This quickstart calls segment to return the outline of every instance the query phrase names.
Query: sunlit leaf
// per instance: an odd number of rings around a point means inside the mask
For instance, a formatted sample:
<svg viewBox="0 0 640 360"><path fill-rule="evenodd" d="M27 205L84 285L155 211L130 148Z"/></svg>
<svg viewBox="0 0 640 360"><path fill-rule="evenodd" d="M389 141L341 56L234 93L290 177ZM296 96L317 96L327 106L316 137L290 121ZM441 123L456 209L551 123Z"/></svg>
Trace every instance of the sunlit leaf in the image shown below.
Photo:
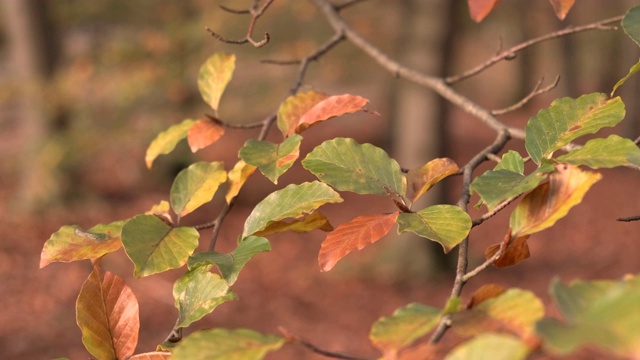
<svg viewBox="0 0 640 360"><path fill-rule="evenodd" d="M120 234L124 221L118 221L107 225L97 225L88 230L84 230L78 226L64 226L54 233L51 236L45 243L42 250L39 265L41 269L52 262L68 262L96 258L115 251L121 247Z"/></svg>
<svg viewBox="0 0 640 360"><path fill-rule="evenodd" d="M198 79L198 88L203 99L208 104L217 112L220 99L226 87L232 76L235 66L235 55L219 52L208 58L206 62L200 68Z"/></svg>
<svg viewBox="0 0 640 360"><path fill-rule="evenodd" d="M277 125L285 137L287 137L295 133L302 116L320 102L328 97L328 95L312 91L301 93L288 97L280 106L277 117Z"/></svg>
<svg viewBox="0 0 640 360"><path fill-rule="evenodd" d="M506 170L514 172L523 175L524 173L524 160L518 152L510 149L507 153L503 154L502 159L494 168L493 171L502 170Z"/></svg>
<svg viewBox="0 0 640 360"><path fill-rule="evenodd" d="M200 119L191 126L188 132L187 138L191 151L195 153L195 152L208 146L216 142L225 132L224 128L210 119L206 118L204 119Z"/></svg>
<svg viewBox="0 0 640 360"><path fill-rule="evenodd" d="M629 279L617 281L594 281L590 282L576 281L566 286L556 279L551 285L551 294L554 302L564 316L564 321L550 318L546 318L538 323L537 332L543 338L545 347L559 353L566 354L585 346L594 346L618 356L636 358L640 353L640 313L637 308L640 303L640 278L633 277Z"/></svg>
<svg viewBox="0 0 640 360"><path fill-rule="evenodd" d="M395 223L398 216L398 211L390 214L379 214L359 216L352 220L337 227L334 231L330 232L322 243L318 257L319 264L322 271L328 271L332 269L338 261L351 252L355 250L360 250L384 237Z"/></svg>
<svg viewBox="0 0 640 360"><path fill-rule="evenodd" d="M438 323L441 317L441 310L436 308L414 303L398 309L394 312L392 316L381 318L374 323L370 332L369 337L374 346L384 354L385 358L392 359L396 357L399 350L410 345L417 339L421 337L433 329Z"/></svg>
<svg viewBox="0 0 640 360"><path fill-rule="evenodd" d="M348 94L341 95L331 96L321 100L300 117L296 131L298 133L319 122L324 121L329 119L362 110L369 100L361 97Z"/></svg>
<svg viewBox="0 0 640 360"><path fill-rule="evenodd" d="M179 312L178 316L177 327L184 327L188 326L193 322L212 312L217 306L225 302L233 300L237 298L236 294L230 289L228 284L216 274L212 274L209 270L211 266L201 266L191 270L184 275L175 282L173 290L173 295L175 300L175 304Z"/></svg>
<svg viewBox="0 0 640 360"><path fill-rule="evenodd" d="M481 22L493 9L501 0L468 0L468 4L471 18L476 22Z"/></svg>
<svg viewBox="0 0 640 360"><path fill-rule="evenodd" d="M573 150L567 154L557 158L558 161L575 165L585 165L595 169L600 168L611 168L619 166L629 166L631 165L640 166L640 149L633 141L615 135L611 135L605 139L593 139L589 141L581 148Z"/></svg>
<svg viewBox="0 0 640 360"><path fill-rule="evenodd" d="M223 329L214 329L194 332L182 341L174 350L171 360L260 360L264 358L268 352L277 350L285 343L285 339L275 336L262 334L252 330L244 329L229 330Z"/></svg>
<svg viewBox="0 0 640 360"><path fill-rule="evenodd" d="M169 224L173 224L173 220L171 214L171 206L168 201L162 200L161 202L155 205L149 210L144 214L155 215L160 217L164 220Z"/></svg>
<svg viewBox="0 0 640 360"><path fill-rule="evenodd" d="M287 231L292 231L298 233L305 233L317 229L327 232L332 231L333 228L328 219L320 211L316 211L300 219L295 219L289 222L285 221L281 221L273 222L263 230L256 233L257 236L266 236L271 234L284 232Z"/></svg>
<svg viewBox="0 0 640 360"><path fill-rule="evenodd" d="M149 169L151 168L154 160L160 155L169 153L174 150L174 149L179 142L187 136L189 130L196 121L197 120L187 119L179 124L174 125L157 135L157 136L151 143L147 149L145 159L146 164Z"/></svg>
<svg viewBox="0 0 640 360"><path fill-rule="evenodd" d="M260 141L251 139L246 142L239 152L239 157L248 164L258 167L263 174L273 182L277 184L277 179L290 168L299 156L300 145L302 138L300 135L294 134L279 145L266 141Z"/></svg>
<svg viewBox="0 0 640 360"><path fill-rule="evenodd" d="M153 351L155 352L150 352L138 354L130 357L126 360L167 360L170 358L171 354L170 352L158 351Z"/></svg>
<svg viewBox="0 0 640 360"><path fill-rule="evenodd" d="M227 203L230 204L233 199L237 196L240 190L248 178L252 175L256 168L255 166L250 165L246 164L243 160L239 160L234 166L232 170L228 172L228 177L227 182L228 188L227 193L225 197Z"/></svg>
<svg viewBox="0 0 640 360"><path fill-rule="evenodd" d="M630 9L625 15L621 23L624 31L629 37L639 45L640 45L640 6L637 6Z"/></svg>
<svg viewBox="0 0 640 360"><path fill-rule="evenodd" d="M391 191L402 196L405 192L406 186L405 179L397 162L389 157L385 151L370 144L360 144L349 138L337 138L323 142L308 154L302 162L303 166L324 182L329 184L340 191L350 191L361 194L374 194L385 195Z"/></svg>
<svg viewBox="0 0 640 360"><path fill-rule="evenodd" d="M448 205L434 205L414 213L401 213L398 217L397 221L398 225L398 231L401 233L409 231L415 233L420 236L439 243L443 246L445 253L449 251L464 239L468 234L471 228L472 223L468 214L456 206Z"/></svg>
<svg viewBox="0 0 640 360"><path fill-rule="evenodd" d="M552 172L554 168L552 164L544 163L534 172L526 176L519 173L504 169L493 170L489 170L474 179L470 186L471 193L476 193L480 196L481 200L487 207L489 211L493 210L499 205L506 200L524 193L533 189L548 177L548 173Z"/></svg>
<svg viewBox="0 0 640 360"><path fill-rule="evenodd" d="M472 296L467 305L468 309L474 308L484 301L494 298L500 295L507 290L502 286L497 284L485 284L475 291Z"/></svg>
<svg viewBox="0 0 640 360"><path fill-rule="evenodd" d="M101 273L97 264L82 286L76 305L76 321L82 332L82 341L86 349L95 357L99 359L124 359L133 353L137 345L139 325L138 302L130 288L125 284L124 280L110 272Z"/></svg>
<svg viewBox="0 0 640 360"><path fill-rule="evenodd" d="M127 255L135 265L134 276L141 277L179 267L185 264L188 257L198 245L199 233L192 227L179 227L175 228L168 225L155 215L139 215L125 223L122 229L122 242Z"/></svg>
<svg viewBox="0 0 640 360"><path fill-rule="evenodd" d="M229 286L233 285L237 279L240 272L247 262L258 253L270 251L271 247L269 242L265 237L249 236L239 242L237 248L230 253L226 254L212 251L200 252L193 254L188 260L188 268L193 269L201 266L212 265L216 265L220 271L221 274Z"/></svg>
<svg viewBox="0 0 640 360"><path fill-rule="evenodd" d="M270 223L289 218L297 218L307 213L311 213L321 206L327 203L338 203L343 201L337 192L327 185L320 182L315 181L298 184L292 184L280 190L273 192L260 202L253 210L245 222L243 234L243 238L265 229Z"/></svg>
<svg viewBox="0 0 640 360"><path fill-rule="evenodd" d="M541 110L529 120L525 130L525 146L532 159L536 164L540 164L542 159L550 155L559 148L584 135L594 133L605 127L615 126L624 118L625 112L624 104L619 97L609 99L605 94L597 93L583 95L576 99L566 97L554 100L549 108Z"/></svg>
<svg viewBox="0 0 640 360"><path fill-rule="evenodd" d="M549 0L554 9L556 15L560 20L564 20L566 16L574 4L576 0Z"/></svg>
<svg viewBox="0 0 640 360"><path fill-rule="evenodd" d="M522 360L526 359L529 353L529 349L527 345L513 336L505 334L500 334L486 333L478 336L454 348L445 358L445 360Z"/></svg>
<svg viewBox="0 0 640 360"><path fill-rule="evenodd" d="M618 87L624 84L629 78L640 70L640 59L637 63L632 66L627 74L615 84L609 97L613 97L614 94Z"/></svg>
<svg viewBox="0 0 640 360"><path fill-rule="evenodd" d="M413 202L441 180L448 176L456 173L459 169L457 165L453 160L446 158L438 158L428 162L427 164L419 168L411 169L407 175L407 199Z"/></svg>
<svg viewBox="0 0 640 360"><path fill-rule="evenodd" d="M170 193L171 205L175 213L182 217L190 213L202 205L210 201L213 197L218 189L219 185L226 181L227 175L221 162L198 162L191 165L179 173L174 180Z"/></svg>
<svg viewBox="0 0 640 360"><path fill-rule="evenodd" d="M503 252L493 263L494 266L498 268L502 268L515 265L524 260L530 257L530 253L527 241L531 235L525 235L511 240L511 233L509 232L506 240L509 241ZM499 251L500 244L494 244L485 249L485 257L488 259L494 256L495 253Z"/></svg>
<svg viewBox="0 0 640 360"><path fill-rule="evenodd" d="M512 239L535 233L550 227L558 220L565 216L571 208L581 202L583 197L590 187L601 178L601 174L582 170L572 165L564 164L557 164L555 172L549 176L549 181L542 184L525 196L513 212L510 219L510 225L512 233Z"/></svg>

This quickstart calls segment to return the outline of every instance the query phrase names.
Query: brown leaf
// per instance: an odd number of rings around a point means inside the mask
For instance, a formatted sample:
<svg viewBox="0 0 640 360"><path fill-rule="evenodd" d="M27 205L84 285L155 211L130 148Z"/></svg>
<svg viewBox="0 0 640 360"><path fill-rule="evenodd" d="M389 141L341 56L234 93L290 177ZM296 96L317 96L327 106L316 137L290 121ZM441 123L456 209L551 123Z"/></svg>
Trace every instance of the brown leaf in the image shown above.
<svg viewBox="0 0 640 360"><path fill-rule="evenodd" d="M530 256L527 240L531 235L524 235L526 236L519 237L509 242L502 255L498 259L494 261L493 265L498 268L502 268L514 265L526 259ZM496 244L488 247L485 251L485 257L488 259L492 257L500 248L500 244ZM510 237L510 234L506 235Z"/></svg>
<svg viewBox="0 0 640 360"><path fill-rule="evenodd" d="M493 9L501 0L468 0L468 4L471 18L476 22L481 22Z"/></svg>
<svg viewBox="0 0 640 360"><path fill-rule="evenodd" d="M467 305L467 309L470 309L487 300L498 296L503 293L506 289L502 286L497 284L485 284L475 291Z"/></svg>
<svg viewBox="0 0 640 360"><path fill-rule="evenodd" d="M295 133L300 133L309 127L314 124L328 119L362 110L368 101L367 99L361 97L348 94L331 96L319 102L301 116Z"/></svg>
<svg viewBox="0 0 640 360"><path fill-rule="evenodd" d="M98 359L123 359L133 354L138 340L139 320L138 303L132 291L125 283L123 279L109 272L105 272L103 276L97 263L82 287L76 305L76 321L82 332L82 341L87 350Z"/></svg>
<svg viewBox="0 0 640 360"><path fill-rule="evenodd" d="M448 158L438 158L428 162L427 164L419 168L411 169L407 175L407 197L410 201L414 201L441 180L457 172L459 169L456 163L452 160Z"/></svg>
<svg viewBox="0 0 640 360"><path fill-rule="evenodd" d="M566 16L574 4L576 0L549 0L554 9L556 15L560 20L564 20Z"/></svg>
<svg viewBox="0 0 640 360"><path fill-rule="evenodd" d="M328 271L332 269L338 261L349 253L354 250L360 250L369 245L377 241L388 233L392 225L395 224L399 212L395 212L391 214L380 214L360 216L347 223L340 225L326 237L321 246L318 258L319 264L322 271Z"/></svg>
<svg viewBox="0 0 640 360"><path fill-rule="evenodd" d="M223 135L225 131L224 128L210 119L201 119L194 123L189 129L187 137L190 148L193 153L214 143Z"/></svg>

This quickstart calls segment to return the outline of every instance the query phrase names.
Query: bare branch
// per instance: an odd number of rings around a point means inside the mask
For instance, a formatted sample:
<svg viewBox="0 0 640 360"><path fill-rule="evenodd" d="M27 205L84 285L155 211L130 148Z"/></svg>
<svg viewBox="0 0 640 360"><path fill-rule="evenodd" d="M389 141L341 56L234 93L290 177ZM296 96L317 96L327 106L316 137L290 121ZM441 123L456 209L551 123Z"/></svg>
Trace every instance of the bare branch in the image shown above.
<svg viewBox="0 0 640 360"><path fill-rule="evenodd" d="M280 332L284 335L288 342L294 343L298 343L315 353L328 357L337 359L348 360L370 360L367 358L359 357L351 355L335 352L330 351L322 349L309 342L290 332L286 329L282 327L279 327Z"/></svg>
<svg viewBox="0 0 640 360"><path fill-rule="evenodd" d="M461 279L465 282L478 275L479 273L487 268L491 265L498 259L502 256L509 242L505 242L501 242L497 252L492 256L480 265L474 269L466 273Z"/></svg>
<svg viewBox="0 0 640 360"><path fill-rule="evenodd" d="M221 126L234 129L251 129L258 128L263 126L264 121L256 122L257 123L243 124L232 124L226 123L219 119L213 116L208 114L204 114L208 119Z"/></svg>
<svg viewBox="0 0 640 360"><path fill-rule="evenodd" d="M527 104L531 99L540 94L551 91L553 89L557 86L560 80L559 74L555 79L553 83L546 87L540 88L544 79L545 78L541 78L537 83L533 90L525 97L521 100L515 104L506 108L498 110L490 111L494 115L502 115L521 108Z"/></svg>
<svg viewBox="0 0 640 360"><path fill-rule="evenodd" d="M520 195L516 195L516 196L511 197L499 204L494 210L484 214L479 218L472 221L472 227L478 226L488 219L494 216L510 204L517 199Z"/></svg>
<svg viewBox="0 0 640 360"><path fill-rule="evenodd" d="M337 11L340 11L358 3L366 1L367 0L346 0L341 3L333 5Z"/></svg>
<svg viewBox="0 0 640 360"><path fill-rule="evenodd" d="M605 26L608 24L621 21L624 16L618 16L589 24L565 29L554 32L529 40L503 51L489 59L485 62L477 66L458 75L446 77L445 80L446 84L451 84L473 76L483 71L497 63L503 60L509 60L514 59L517 53L529 47L542 42L580 32L591 30L617 30L617 27Z"/></svg>
<svg viewBox="0 0 640 360"><path fill-rule="evenodd" d="M254 3L250 9L244 10L236 10L221 6L222 9L233 14L251 14L251 19L245 36L243 39L235 40L226 38L207 27L205 29L215 38L220 41L231 44L239 44L250 43L257 48L264 46L269 42L270 38L269 34L265 32L262 40L256 42L253 38L253 31L257 21L264 13L268 7L272 4L274 0L266 0L262 7L259 0L254 0Z"/></svg>
<svg viewBox="0 0 640 360"><path fill-rule="evenodd" d="M618 218L615 220L623 222L627 222L640 221L640 216L634 216L630 217Z"/></svg>
<svg viewBox="0 0 640 360"><path fill-rule="evenodd" d="M634 142L635 144L640 146L640 136L634 140Z"/></svg>

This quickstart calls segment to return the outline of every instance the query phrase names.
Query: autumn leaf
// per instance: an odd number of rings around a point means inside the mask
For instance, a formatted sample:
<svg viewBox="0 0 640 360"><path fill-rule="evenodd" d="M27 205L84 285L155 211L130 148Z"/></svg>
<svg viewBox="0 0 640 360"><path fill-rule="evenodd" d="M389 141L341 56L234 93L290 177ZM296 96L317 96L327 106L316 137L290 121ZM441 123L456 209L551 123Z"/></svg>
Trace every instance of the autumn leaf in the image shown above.
<svg viewBox="0 0 640 360"><path fill-rule="evenodd" d="M475 291L467 304L467 309L470 309L489 299L494 298L504 293L506 289L502 286L497 284L485 284Z"/></svg>
<svg viewBox="0 0 640 360"><path fill-rule="evenodd" d="M339 260L354 250L360 250L369 245L379 240L388 233L392 225L396 222L399 212L395 212L390 214L380 214L359 216L347 223L340 225L326 237L321 246L318 259L322 271L328 271L332 269Z"/></svg>
<svg viewBox="0 0 640 360"><path fill-rule="evenodd" d="M301 117L318 103L322 100L328 97L328 95L314 91L310 91L290 96L280 105L277 116L277 125L285 137L287 137L294 134L300 122Z"/></svg>
<svg viewBox="0 0 640 360"><path fill-rule="evenodd" d="M457 346L451 351L447 355L443 360L473 360L477 359L506 360L525 360L530 351L526 344L512 335L495 333L486 333L478 336Z"/></svg>
<svg viewBox="0 0 640 360"><path fill-rule="evenodd" d="M176 214L182 217L192 212L199 207L211 200L217 191L219 186L227 180L227 174L221 162L197 162L182 170L175 178L170 191L171 206Z"/></svg>
<svg viewBox="0 0 640 360"><path fill-rule="evenodd" d="M76 305L76 313L77 323L82 332L82 341L86 349L95 357L99 359L125 359L133 353L137 344L139 325L138 303L132 291L121 278L109 272L101 273L99 266L95 265L93 270L82 286Z"/></svg>
<svg viewBox="0 0 640 360"><path fill-rule="evenodd" d="M564 20L566 16L574 4L576 0L549 0L554 9L556 15L560 20Z"/></svg>
<svg viewBox="0 0 640 360"><path fill-rule="evenodd" d="M493 9L501 0L468 0L468 4L471 18L476 22L481 22Z"/></svg>
<svg viewBox="0 0 640 360"><path fill-rule="evenodd" d="M151 143L147 149L145 157L145 162L150 170L154 161L159 155L167 154L174 150L177 144L188 135L189 130L196 120L190 119L186 119L180 123L172 126L166 130L157 135L155 139Z"/></svg>
<svg viewBox="0 0 640 360"><path fill-rule="evenodd" d="M252 330L244 329L227 330L225 329L213 329L194 332L180 342L180 344L175 348L171 357L172 360L259 360L264 358L268 352L277 350L285 343L285 339L277 336L262 334Z"/></svg>
<svg viewBox="0 0 640 360"><path fill-rule="evenodd" d="M275 184L280 176L290 169L299 156L300 145L302 140L302 136L294 134L279 144L275 144L268 141L260 141L253 139L248 140L239 151L239 157L248 164L259 168L264 175Z"/></svg>
<svg viewBox="0 0 640 360"><path fill-rule="evenodd" d="M266 236L271 234L284 232L287 231L292 231L298 233L305 233L317 229L327 232L333 231L333 228L329 221L325 216L325 215L318 211L314 211L313 213L309 214L301 219L295 219L289 222L285 221L277 221L270 224L263 230L255 233L256 236Z"/></svg>
<svg viewBox="0 0 640 360"><path fill-rule="evenodd" d="M235 55L220 52L209 57L205 63L201 66L198 77L198 88L203 99L217 113L220 99L225 89L231 78L235 68Z"/></svg>
<svg viewBox="0 0 640 360"><path fill-rule="evenodd" d="M438 158L428 162L428 163L419 168L411 169L406 176L407 178L407 193L406 197L412 202L428 191L432 187L441 180L451 175L456 173L459 169L456 163L452 160L448 158Z"/></svg>
<svg viewBox="0 0 640 360"><path fill-rule="evenodd" d="M248 178L253 174L257 167L248 164L242 160L239 160L234 166L234 168L228 172L227 181L228 189L225 198L227 203L230 204L233 199L237 196L240 190Z"/></svg>
<svg viewBox="0 0 640 360"><path fill-rule="evenodd" d="M194 123L190 128L187 135L187 140L191 150L193 153L210 145L216 142L225 132L224 128L210 119L201 119Z"/></svg>
<svg viewBox="0 0 640 360"><path fill-rule="evenodd" d="M316 123L330 119L334 117L340 116L362 110L368 101L367 99L361 97L348 94L331 96L322 100L315 105L308 111L303 114L300 118L295 132L299 133Z"/></svg>
<svg viewBox="0 0 640 360"><path fill-rule="evenodd" d="M510 241L511 234L509 233L506 238L507 244L503 252L493 263L494 266L498 268L502 268L514 265L530 257L529 247L527 241L531 235L524 235ZM485 257L488 259L492 257L500 249L500 244L495 244L485 249Z"/></svg>
<svg viewBox="0 0 640 360"><path fill-rule="evenodd" d="M127 360L167 360L170 358L171 354L170 352L159 351L156 351L152 352L137 354L128 358Z"/></svg>

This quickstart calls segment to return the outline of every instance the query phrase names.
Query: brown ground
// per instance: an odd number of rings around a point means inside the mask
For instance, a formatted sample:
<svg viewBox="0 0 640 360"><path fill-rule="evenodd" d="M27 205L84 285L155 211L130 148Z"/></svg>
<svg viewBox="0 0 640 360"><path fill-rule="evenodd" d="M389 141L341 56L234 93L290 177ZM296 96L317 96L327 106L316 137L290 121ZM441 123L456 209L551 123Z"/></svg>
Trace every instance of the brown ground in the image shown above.
<svg viewBox="0 0 640 360"><path fill-rule="evenodd" d="M275 334L281 326L322 348L374 358L378 355L366 339L370 326L377 318L413 301L441 307L449 292L453 277L451 272L426 278L409 277L399 280L385 270L376 271L369 260L375 258L376 250L387 249L384 240L368 249L348 256L338 268L328 273L319 273L316 257L323 234L313 233L306 236L282 235L272 238L273 251L258 256L248 264L234 288L240 299L220 306L213 314L195 324L194 328L217 327L233 328L244 327ZM43 242L63 224L78 224L84 227L132 216L164 198L164 194L146 193L110 201L103 199L57 207L39 215L17 217L5 207L0 210L0 276L2 283L0 290L0 350L3 359L45 359L65 356L75 360L90 358L81 343L80 331L75 324L74 305L80 286L90 271L90 263L54 264L38 271L39 255ZM573 279L618 278L627 273L640 273L640 223L622 223L614 221L616 217L640 214L640 201L636 190L640 181L640 172L623 169L604 172L604 179L594 186L583 202L553 228L536 235L530 241L532 257L517 266L503 270L489 269L470 282L465 291L465 296L484 283L494 282L507 286L515 286L534 291L549 305L547 290L550 280L557 276L565 282ZM132 278L132 268L121 251L105 260L105 267L125 278L140 302L141 332L138 352L149 351L167 335L175 320L176 313L171 295L172 281L181 274L181 270L138 280ZM504 213L473 231L471 247L471 266L480 263L484 247L499 241L506 230L508 214ZM363 213L372 212L371 207L385 208L389 205L376 199L349 196L345 207L334 206L329 216L336 224ZM454 149L452 157L460 163L489 142L492 134L464 131L470 126L457 126L456 144L466 144ZM221 239L221 249L229 249L251 207L240 205L229 219ZM268 359L324 359L296 345L272 355ZM579 358L603 358L598 354L584 353ZM5 187L0 195L7 199L11 188ZM266 182L257 181L253 186L268 186ZM458 122L472 121L460 116ZM551 305L548 313L556 314Z"/></svg>

